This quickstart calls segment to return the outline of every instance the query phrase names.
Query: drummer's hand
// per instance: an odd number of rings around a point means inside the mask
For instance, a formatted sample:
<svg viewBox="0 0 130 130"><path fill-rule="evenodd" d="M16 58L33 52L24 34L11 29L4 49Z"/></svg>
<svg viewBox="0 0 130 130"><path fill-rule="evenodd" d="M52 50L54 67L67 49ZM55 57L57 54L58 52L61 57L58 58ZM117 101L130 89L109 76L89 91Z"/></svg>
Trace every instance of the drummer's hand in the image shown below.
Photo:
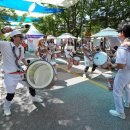
<svg viewBox="0 0 130 130"><path fill-rule="evenodd" d="M90 58L90 61L93 61L93 58Z"/></svg>
<svg viewBox="0 0 130 130"><path fill-rule="evenodd" d="M1 31L3 34L8 33L13 31L14 30L10 27L8 27L6 26L2 28Z"/></svg>

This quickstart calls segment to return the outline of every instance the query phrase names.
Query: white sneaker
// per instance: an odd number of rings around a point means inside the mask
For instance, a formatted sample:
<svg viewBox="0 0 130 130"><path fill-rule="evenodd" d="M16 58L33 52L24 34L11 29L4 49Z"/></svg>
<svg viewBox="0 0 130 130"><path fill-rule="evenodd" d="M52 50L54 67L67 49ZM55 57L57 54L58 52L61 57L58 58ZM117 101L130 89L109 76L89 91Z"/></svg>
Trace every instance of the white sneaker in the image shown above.
<svg viewBox="0 0 130 130"><path fill-rule="evenodd" d="M4 108L4 115L6 116L10 116L11 114L10 108Z"/></svg>
<svg viewBox="0 0 130 130"><path fill-rule="evenodd" d="M37 95L33 97L34 96L31 96L32 98L32 102L35 102L40 103L44 101L39 97Z"/></svg>
<svg viewBox="0 0 130 130"><path fill-rule="evenodd" d="M90 74L87 76L91 79L94 77L92 76L94 75Z"/></svg>
<svg viewBox="0 0 130 130"><path fill-rule="evenodd" d="M7 116L11 115L10 107L11 103L11 101L6 101L8 100L4 99L3 109L4 111L4 115Z"/></svg>
<svg viewBox="0 0 130 130"><path fill-rule="evenodd" d="M125 119L126 118L125 113L120 113L115 110L109 110L109 113L114 116L116 116L122 119Z"/></svg>

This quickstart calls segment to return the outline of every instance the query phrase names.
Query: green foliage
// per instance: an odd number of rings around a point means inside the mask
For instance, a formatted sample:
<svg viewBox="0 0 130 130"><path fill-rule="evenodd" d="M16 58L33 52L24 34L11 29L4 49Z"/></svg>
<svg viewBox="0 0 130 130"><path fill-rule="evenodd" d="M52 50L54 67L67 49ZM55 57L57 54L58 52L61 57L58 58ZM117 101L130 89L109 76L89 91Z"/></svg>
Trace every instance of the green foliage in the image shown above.
<svg viewBox="0 0 130 130"><path fill-rule="evenodd" d="M0 16L0 29L1 27L2 26L9 25L11 24L2 17L4 16L8 16L12 18L17 19L17 15L14 10L10 9L5 9L7 8L0 7L0 13L1 11Z"/></svg>
<svg viewBox="0 0 130 130"><path fill-rule="evenodd" d="M80 37L85 36L86 31L87 32L91 32L93 34L99 31L104 28L109 27L114 28L116 29L119 22L120 24L121 20L124 20L130 18L129 13L130 15L130 0L104 0L104 2L100 0L81 0L76 4L68 8L64 8L64 12L62 12L50 15L47 15L41 19L38 23L36 22L34 22L34 24L40 32L44 34L58 36L66 32L70 33L77 37L80 36ZM2 18L3 15L7 14L11 16L17 18L17 16L12 13L13 15L10 15L11 13L6 13L9 12L14 12L11 10L6 11L8 10L3 9L1 12L0 17L0 26L4 24L5 22ZM25 18L26 18L26 13L21 20L19 26L23 23ZM56 6L48 5L48 7L52 7L56 8ZM86 18L86 16L89 16L89 19ZM25 32L27 31L26 29Z"/></svg>

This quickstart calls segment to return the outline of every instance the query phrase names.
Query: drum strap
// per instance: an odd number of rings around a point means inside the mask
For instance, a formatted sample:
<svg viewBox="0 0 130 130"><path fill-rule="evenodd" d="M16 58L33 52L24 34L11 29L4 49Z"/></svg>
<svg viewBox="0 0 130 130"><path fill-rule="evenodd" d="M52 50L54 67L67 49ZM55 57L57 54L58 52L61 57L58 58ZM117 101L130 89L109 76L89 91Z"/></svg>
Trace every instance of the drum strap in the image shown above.
<svg viewBox="0 0 130 130"><path fill-rule="evenodd" d="M89 58L90 61L91 59L90 58L90 54L89 56L83 48L83 52L87 58Z"/></svg>
<svg viewBox="0 0 130 130"><path fill-rule="evenodd" d="M22 67L18 64L18 60L20 59L21 55L21 46L19 49L19 56L16 55L15 46L12 47L10 42L10 45L12 49L12 51L14 55L15 59L15 63L19 70L23 71Z"/></svg>
<svg viewBox="0 0 130 130"><path fill-rule="evenodd" d="M70 54L68 55L72 58L74 57Z"/></svg>
<svg viewBox="0 0 130 130"><path fill-rule="evenodd" d="M27 72L25 71L18 71L9 73L10 74L25 74Z"/></svg>

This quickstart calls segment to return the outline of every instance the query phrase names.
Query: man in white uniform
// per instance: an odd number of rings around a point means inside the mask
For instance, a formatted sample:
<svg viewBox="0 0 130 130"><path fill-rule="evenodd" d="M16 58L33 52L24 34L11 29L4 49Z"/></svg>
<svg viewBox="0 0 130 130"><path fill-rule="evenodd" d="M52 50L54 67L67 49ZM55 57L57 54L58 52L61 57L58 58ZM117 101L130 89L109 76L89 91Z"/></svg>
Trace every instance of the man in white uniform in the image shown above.
<svg viewBox="0 0 130 130"><path fill-rule="evenodd" d="M21 70L21 66L20 65L21 61L22 61L24 65L28 66L28 64L25 59L24 56L24 48L21 46L23 38L22 33L18 30L14 30L14 31L9 27L3 27L5 28L1 29L0 34L4 34L10 32L11 32L10 37L11 35L11 42L4 41L0 41L0 50L2 54L3 59L3 63L4 79L4 83L6 88L7 94L4 100L4 106L3 104L4 113L6 116L11 115L10 107L11 103L12 100L15 94L16 87L18 84L18 83L22 81L22 77L21 77L23 74L22 75L18 72ZM31 95L32 99L32 101L39 102L43 102L41 101L43 100L36 96L35 89L29 87L29 91Z"/></svg>
<svg viewBox="0 0 130 130"><path fill-rule="evenodd" d="M114 82L113 94L114 98L115 106L116 109L115 110L111 110L109 111L111 115L116 116L122 119L125 119L124 106L128 108L130 104L130 90L129 86L130 82L130 52L129 48L130 40L130 23L127 22L119 25L120 28L119 33L120 38L123 38L124 40L120 46L118 48L116 55L116 60L117 68L119 69L116 75ZM125 103L123 107L123 104L122 99L123 95L123 88L125 91Z"/></svg>

